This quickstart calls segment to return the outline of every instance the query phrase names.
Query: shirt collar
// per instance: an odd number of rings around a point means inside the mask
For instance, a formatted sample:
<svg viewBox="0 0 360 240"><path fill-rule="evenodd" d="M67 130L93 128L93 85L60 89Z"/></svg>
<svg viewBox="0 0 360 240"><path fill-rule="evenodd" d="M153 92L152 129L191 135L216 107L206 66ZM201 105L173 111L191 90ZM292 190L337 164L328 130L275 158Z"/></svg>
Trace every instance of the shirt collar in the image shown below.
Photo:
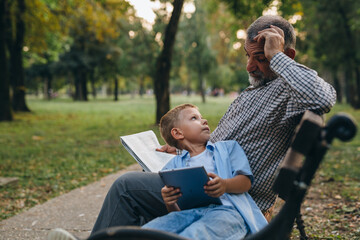
<svg viewBox="0 0 360 240"><path fill-rule="evenodd" d="M213 152L215 147L215 144L209 141L208 141L206 145L206 149L210 151L211 152ZM185 159L190 157L189 152L185 150L182 150L182 154L180 155L182 159Z"/></svg>

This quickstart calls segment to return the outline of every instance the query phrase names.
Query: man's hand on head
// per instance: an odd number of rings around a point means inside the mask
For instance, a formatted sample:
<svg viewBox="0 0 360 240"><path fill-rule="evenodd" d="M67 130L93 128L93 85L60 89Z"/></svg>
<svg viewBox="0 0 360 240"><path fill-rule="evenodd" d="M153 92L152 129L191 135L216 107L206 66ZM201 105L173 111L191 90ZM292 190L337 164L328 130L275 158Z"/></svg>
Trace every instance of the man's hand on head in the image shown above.
<svg viewBox="0 0 360 240"><path fill-rule="evenodd" d="M258 35L253 39L258 42L260 42L258 43L264 42L264 52L265 56L268 60L270 62L273 56L277 54L279 52L283 52L284 50L284 42L285 44L284 38L284 34L283 30L276 26L271 25L270 28L268 28L258 32Z"/></svg>
<svg viewBox="0 0 360 240"><path fill-rule="evenodd" d="M162 146L161 147L156 149L156 151L169 153L172 154L176 155L176 148L168 145L168 144Z"/></svg>

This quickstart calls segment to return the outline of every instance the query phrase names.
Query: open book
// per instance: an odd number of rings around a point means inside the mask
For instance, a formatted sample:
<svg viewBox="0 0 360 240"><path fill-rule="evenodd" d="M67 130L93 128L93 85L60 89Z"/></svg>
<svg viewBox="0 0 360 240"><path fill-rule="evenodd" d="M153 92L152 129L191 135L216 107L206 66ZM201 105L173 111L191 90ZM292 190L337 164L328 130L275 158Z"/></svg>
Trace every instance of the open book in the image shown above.
<svg viewBox="0 0 360 240"><path fill-rule="evenodd" d="M156 147L157 148L161 146L155 134L152 130L142 132L130 135L122 136L120 138L122 144L125 148L135 159L141 166L145 171L150 172L157 172L161 170L171 158L175 157L175 155L156 151Z"/></svg>

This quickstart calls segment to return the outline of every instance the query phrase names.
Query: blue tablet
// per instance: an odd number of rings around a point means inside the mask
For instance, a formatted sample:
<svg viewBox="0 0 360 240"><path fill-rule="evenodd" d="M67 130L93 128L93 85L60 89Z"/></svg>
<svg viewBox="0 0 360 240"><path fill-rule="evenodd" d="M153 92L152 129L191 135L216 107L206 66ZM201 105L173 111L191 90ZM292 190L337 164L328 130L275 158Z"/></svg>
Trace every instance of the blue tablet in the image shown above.
<svg viewBox="0 0 360 240"><path fill-rule="evenodd" d="M211 204L222 204L220 199L211 197L207 195L204 191L204 186L209 180L205 168L201 166L202 167L193 167L181 168L169 170L163 170L158 172L163 181L166 186L171 186L176 188L180 188L182 195L178 200L178 205L182 210L200 207L207 206Z"/></svg>

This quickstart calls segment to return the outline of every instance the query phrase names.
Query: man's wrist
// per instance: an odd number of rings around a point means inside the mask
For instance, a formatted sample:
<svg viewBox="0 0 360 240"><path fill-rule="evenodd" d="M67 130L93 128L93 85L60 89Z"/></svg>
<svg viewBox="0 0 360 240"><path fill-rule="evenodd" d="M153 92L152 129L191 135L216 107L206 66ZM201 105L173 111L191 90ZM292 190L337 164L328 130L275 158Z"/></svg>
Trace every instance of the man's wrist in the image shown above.
<svg viewBox="0 0 360 240"><path fill-rule="evenodd" d="M271 59L272 60L275 55L283 51L274 51L269 53L268 53L266 57L270 63Z"/></svg>
<svg viewBox="0 0 360 240"><path fill-rule="evenodd" d="M289 66L294 62L294 61L285 54L281 52L278 52L278 53L274 55L270 63L270 67L275 73L280 74Z"/></svg>

